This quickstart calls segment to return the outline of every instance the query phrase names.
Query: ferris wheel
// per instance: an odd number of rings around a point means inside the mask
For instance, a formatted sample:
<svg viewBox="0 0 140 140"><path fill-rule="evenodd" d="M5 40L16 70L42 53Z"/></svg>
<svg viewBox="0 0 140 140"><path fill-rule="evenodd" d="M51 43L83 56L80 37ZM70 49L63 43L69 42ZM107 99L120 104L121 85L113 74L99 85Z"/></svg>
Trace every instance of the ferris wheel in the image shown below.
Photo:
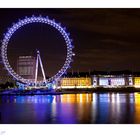
<svg viewBox="0 0 140 140"><path fill-rule="evenodd" d="M22 83L30 85L33 84L46 84L51 82L56 81L65 73L68 68L70 68L70 63L72 62L72 58L75 54L73 52L74 45L73 47L72 43L72 39L70 38L70 34L66 32L66 28L61 26L61 23L56 23L54 19L49 19L49 17L35 16L34 15L30 17L25 17L25 18L20 20L11 26L8 30L4 35L4 37L2 41L1 49L1 53L2 61L4 65L4 66L10 75L16 80ZM45 24L49 25L59 31L60 35L62 35L64 39L66 45L67 51L66 58L64 64L60 70L53 76L47 79L40 81L36 81L36 79L34 80L26 79L22 77L17 73L14 70L9 63L8 57L7 54L7 50L9 42L13 34L22 27L27 25L30 24L35 24L33 23L38 23Z"/></svg>

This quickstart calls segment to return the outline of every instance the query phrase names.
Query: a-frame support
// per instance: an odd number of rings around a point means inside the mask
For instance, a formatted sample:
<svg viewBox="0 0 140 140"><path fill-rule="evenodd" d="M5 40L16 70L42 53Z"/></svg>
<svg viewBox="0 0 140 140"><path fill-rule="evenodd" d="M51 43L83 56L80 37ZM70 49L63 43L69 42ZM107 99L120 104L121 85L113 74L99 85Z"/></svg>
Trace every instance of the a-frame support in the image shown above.
<svg viewBox="0 0 140 140"><path fill-rule="evenodd" d="M41 59L39 50L37 50L37 54L36 63L35 76L35 87L37 85L37 81L38 71L38 63L40 63L41 69L43 76L43 80L45 83L46 79L46 78L43 66L42 61Z"/></svg>

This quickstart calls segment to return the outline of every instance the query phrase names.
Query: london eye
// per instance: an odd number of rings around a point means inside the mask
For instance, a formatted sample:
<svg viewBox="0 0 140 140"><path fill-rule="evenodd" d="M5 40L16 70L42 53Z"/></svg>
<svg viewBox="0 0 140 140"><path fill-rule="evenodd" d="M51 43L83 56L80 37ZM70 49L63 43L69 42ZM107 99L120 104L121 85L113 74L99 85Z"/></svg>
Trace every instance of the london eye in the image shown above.
<svg viewBox="0 0 140 140"><path fill-rule="evenodd" d="M46 85L49 83L56 81L66 72L69 67L70 69L70 63L72 62L72 58L75 54L73 53L73 49L74 47L72 43L72 39L70 37L69 33L67 32L65 27L62 27L60 23L58 23L53 19L49 19L49 18L47 15L46 17L40 16L33 16L29 17L25 17L25 18L20 20L12 25L4 35L4 36L2 40L1 51L2 63L3 61L4 66L8 72L15 80L28 85L44 84ZM65 42L65 47L66 45L67 51L65 61L61 69L57 71L57 73L51 77L47 79L46 79L44 70L43 69L42 71L44 77L43 80L39 81L37 81L37 69L36 71L35 75L36 75L34 80L28 79L26 79L20 75L16 72L15 71L12 67L9 62L9 59L7 53L7 49L9 45L9 42L13 34L22 27L27 25L29 24L33 24L36 23L45 24L49 25L57 30L62 36ZM37 59L36 68L37 68L38 62L39 60L41 65L41 62L42 64L39 51L37 51ZM42 70L43 68L43 66L42 65Z"/></svg>

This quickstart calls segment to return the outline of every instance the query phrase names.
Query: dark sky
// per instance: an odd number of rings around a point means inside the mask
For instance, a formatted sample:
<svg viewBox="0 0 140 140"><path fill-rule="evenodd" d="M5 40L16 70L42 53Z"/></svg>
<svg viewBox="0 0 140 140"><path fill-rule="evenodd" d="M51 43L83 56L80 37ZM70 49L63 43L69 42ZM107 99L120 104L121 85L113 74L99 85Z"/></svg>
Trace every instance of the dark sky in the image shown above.
<svg viewBox="0 0 140 140"><path fill-rule="evenodd" d="M112 70L127 70L140 71L140 36L139 38L140 30L140 9L75 9L50 9L0 9L0 37L2 40L2 34L6 31L7 27L11 27L12 23L18 21L26 16L37 15L48 16L52 19L54 18L56 21L61 22L62 26L66 26L71 35L75 47L74 51L76 55L69 71L78 71L101 70L105 71ZM48 25L38 24L32 24L23 27L14 34L10 41L8 48L8 53L10 64L14 67L16 64L16 58L20 55L35 55L35 50L36 48L40 50L41 56L46 73L50 76L54 75L62 66L64 62L66 55L66 49L64 41L59 32L54 29Z"/></svg>

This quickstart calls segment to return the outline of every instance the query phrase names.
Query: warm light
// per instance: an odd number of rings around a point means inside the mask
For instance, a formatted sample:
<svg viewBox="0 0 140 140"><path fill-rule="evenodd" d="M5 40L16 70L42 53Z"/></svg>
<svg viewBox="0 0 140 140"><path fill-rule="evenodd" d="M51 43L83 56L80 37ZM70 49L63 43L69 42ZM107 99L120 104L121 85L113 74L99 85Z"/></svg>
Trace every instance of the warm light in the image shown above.
<svg viewBox="0 0 140 140"><path fill-rule="evenodd" d="M77 87L73 86L61 86L61 88L66 89L67 89L80 88L78 89L82 88L80 89L85 88L93 88L90 86L75 86Z"/></svg>
<svg viewBox="0 0 140 140"><path fill-rule="evenodd" d="M135 88L140 88L140 85L134 85Z"/></svg>
<svg viewBox="0 0 140 140"><path fill-rule="evenodd" d="M135 117L134 115L135 119L134 118L135 122L136 123L138 123L136 124L140 123L140 116L139 118L140 114L140 107L139 109L140 105L140 93L138 92L137 91L134 95L135 104L134 108L135 106Z"/></svg>
<svg viewBox="0 0 140 140"><path fill-rule="evenodd" d="M79 78L62 78L61 81L61 87L64 88L91 88L92 87L91 84L91 78L86 78L83 77Z"/></svg>
<svg viewBox="0 0 140 140"><path fill-rule="evenodd" d="M140 77L134 77L134 87L136 88L140 88Z"/></svg>

